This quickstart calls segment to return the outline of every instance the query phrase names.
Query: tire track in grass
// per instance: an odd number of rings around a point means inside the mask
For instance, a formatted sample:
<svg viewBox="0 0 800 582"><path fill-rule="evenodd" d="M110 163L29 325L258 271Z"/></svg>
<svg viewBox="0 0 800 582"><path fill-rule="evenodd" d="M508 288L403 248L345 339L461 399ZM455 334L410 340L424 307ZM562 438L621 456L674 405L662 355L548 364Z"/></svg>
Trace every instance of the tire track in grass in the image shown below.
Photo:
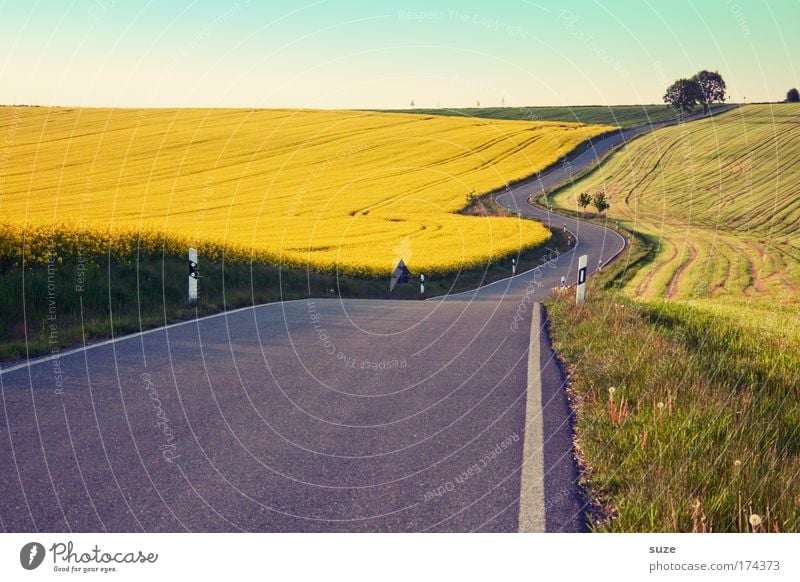
<svg viewBox="0 0 800 582"><path fill-rule="evenodd" d="M675 271L667 286L667 298L674 298L677 294L678 287L685 272L694 262L698 255L697 247L686 237L683 244L681 256L683 257L679 265Z"/></svg>

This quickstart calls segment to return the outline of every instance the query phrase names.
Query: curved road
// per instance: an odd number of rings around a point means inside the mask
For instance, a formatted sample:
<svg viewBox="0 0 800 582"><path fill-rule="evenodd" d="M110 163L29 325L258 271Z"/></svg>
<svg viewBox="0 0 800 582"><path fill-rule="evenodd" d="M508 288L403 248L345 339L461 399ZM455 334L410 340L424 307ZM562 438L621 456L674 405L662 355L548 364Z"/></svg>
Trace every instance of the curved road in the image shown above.
<svg viewBox="0 0 800 582"><path fill-rule="evenodd" d="M614 257L625 243L614 231L568 218L551 217L577 235L576 248L527 273L442 300L424 302L314 299L256 306L133 335L0 370L2 405L0 416L0 530L9 531L582 531L585 526L572 452L570 412L538 303L564 275L572 282L579 253L590 255L590 271ZM529 196L585 168L638 130L627 130L601 141L563 167L511 188L498 201L526 215L548 222L548 213L525 203Z"/></svg>

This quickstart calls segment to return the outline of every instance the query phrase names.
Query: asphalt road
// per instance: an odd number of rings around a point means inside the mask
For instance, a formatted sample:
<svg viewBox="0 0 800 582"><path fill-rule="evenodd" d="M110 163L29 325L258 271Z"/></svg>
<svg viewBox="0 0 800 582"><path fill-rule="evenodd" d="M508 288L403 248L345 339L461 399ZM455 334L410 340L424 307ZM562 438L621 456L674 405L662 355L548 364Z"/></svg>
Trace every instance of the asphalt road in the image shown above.
<svg viewBox="0 0 800 582"><path fill-rule="evenodd" d="M563 277L574 281L578 255L588 254L590 273L622 251L624 240L612 230L549 214L526 203L527 197L583 168L617 143L612 136L554 172L518 185L498 200L521 213L568 229L578 237L575 247L530 271L470 292L425 302L317 299L257 306L183 323L0 370L2 405L0 428L0 529L7 531L111 531L115 532L232 531L581 531L585 526L572 451L570 410L564 393L564 379L548 341L540 302Z"/></svg>
<svg viewBox="0 0 800 582"><path fill-rule="evenodd" d="M579 530L584 526L580 500L575 495L568 412L560 372L547 345L540 346L539 300L558 274L555 267L549 266L446 301L392 301L317 299L265 305L175 325L6 370L0 376L3 409L0 418L0 526L7 531L456 531ZM541 372L538 409L528 406L529 360L536 379ZM526 426L536 427L537 439L526 439ZM555 263L572 264L568 254ZM527 511L520 516L521 497Z"/></svg>

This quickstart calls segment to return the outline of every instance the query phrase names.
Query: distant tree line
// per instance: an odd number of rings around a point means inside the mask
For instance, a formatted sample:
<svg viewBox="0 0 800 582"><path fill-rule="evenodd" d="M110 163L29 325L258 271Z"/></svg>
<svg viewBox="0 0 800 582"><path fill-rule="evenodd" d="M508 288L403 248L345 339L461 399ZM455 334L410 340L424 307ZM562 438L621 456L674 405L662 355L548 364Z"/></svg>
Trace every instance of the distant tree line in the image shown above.
<svg viewBox="0 0 800 582"><path fill-rule="evenodd" d="M786 97L786 102L790 102L793 103L800 102L800 94L796 88L792 88L787 92Z"/></svg>
<svg viewBox="0 0 800 582"><path fill-rule="evenodd" d="M702 105L704 114L709 114L711 104L718 102L724 102L726 98L726 84L720 73L702 70L690 78L679 79L667 88L663 100L667 105L676 109L681 114L691 113L697 105Z"/></svg>

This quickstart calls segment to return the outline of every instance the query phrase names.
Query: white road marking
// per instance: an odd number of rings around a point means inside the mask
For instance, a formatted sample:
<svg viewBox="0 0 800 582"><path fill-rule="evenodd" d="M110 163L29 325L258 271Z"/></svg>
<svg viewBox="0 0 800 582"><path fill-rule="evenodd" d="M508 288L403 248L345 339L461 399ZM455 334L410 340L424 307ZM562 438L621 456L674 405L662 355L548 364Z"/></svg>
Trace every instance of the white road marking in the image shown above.
<svg viewBox="0 0 800 582"><path fill-rule="evenodd" d="M544 444L540 355L541 351L540 340L541 310L538 303L533 305L528 358L526 410L525 416L526 422L523 447L523 463L521 473L519 523L518 530L524 533L540 533L545 531L545 506L543 442Z"/></svg>
<svg viewBox="0 0 800 582"><path fill-rule="evenodd" d="M305 298L260 304L238 308L177 322L163 326L120 336L110 339L84 345L76 348L61 350L48 355L29 359L22 363L6 366L0 365L0 376L18 370L59 359L78 353L152 334L178 327L199 323L204 320L217 318L235 314L244 311L283 305L296 302L309 300Z"/></svg>

